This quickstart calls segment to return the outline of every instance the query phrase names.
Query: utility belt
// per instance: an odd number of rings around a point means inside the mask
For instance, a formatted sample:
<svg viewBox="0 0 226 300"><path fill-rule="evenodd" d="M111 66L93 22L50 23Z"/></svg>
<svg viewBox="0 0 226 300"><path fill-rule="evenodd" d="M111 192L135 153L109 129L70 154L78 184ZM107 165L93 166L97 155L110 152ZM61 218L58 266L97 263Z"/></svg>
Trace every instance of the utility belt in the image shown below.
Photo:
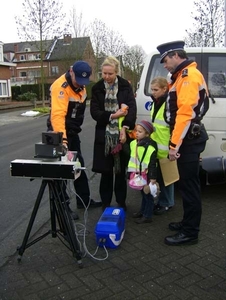
<svg viewBox="0 0 226 300"><path fill-rule="evenodd" d="M186 135L188 139L195 139L199 137L202 129L203 128L203 124L199 121L197 122L191 122L191 124L188 131L187 135Z"/></svg>

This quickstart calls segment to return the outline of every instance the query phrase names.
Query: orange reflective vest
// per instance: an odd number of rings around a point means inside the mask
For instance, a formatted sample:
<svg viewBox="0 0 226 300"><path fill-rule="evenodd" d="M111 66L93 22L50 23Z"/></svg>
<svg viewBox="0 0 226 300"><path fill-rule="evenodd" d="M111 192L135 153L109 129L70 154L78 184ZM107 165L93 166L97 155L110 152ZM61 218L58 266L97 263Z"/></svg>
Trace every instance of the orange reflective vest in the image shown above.
<svg viewBox="0 0 226 300"><path fill-rule="evenodd" d="M166 101L166 113L167 123L169 123L171 130L170 148L178 150L182 142L188 131L192 121L200 120L200 115L201 117L205 114L208 100L208 95L206 83L202 74L197 68L197 62L192 62L178 72L175 82L169 85L169 96Z"/></svg>
<svg viewBox="0 0 226 300"><path fill-rule="evenodd" d="M65 75L65 74L60 77L52 84L50 89L51 95L51 110L50 119L52 127L54 131L63 132L63 139L66 140L67 138L66 129L66 117L73 114L73 111L70 112L68 111L70 102L71 103L78 103L76 104L82 103L86 100L87 96L85 87L82 91L81 91L77 93L74 91L72 89L66 80Z"/></svg>

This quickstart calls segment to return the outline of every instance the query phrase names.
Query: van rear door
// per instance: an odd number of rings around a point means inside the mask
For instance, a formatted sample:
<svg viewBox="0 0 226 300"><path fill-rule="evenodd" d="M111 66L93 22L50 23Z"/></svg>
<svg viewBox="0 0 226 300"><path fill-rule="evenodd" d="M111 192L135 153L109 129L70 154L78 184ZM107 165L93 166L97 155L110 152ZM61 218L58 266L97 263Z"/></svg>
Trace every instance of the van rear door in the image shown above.
<svg viewBox="0 0 226 300"><path fill-rule="evenodd" d="M207 83L210 94L210 106L208 111L203 121L207 130L209 137L205 151L202 155L209 156L225 156L226 148L226 53L208 53L203 54L204 60L204 69L203 73L206 74L205 78Z"/></svg>

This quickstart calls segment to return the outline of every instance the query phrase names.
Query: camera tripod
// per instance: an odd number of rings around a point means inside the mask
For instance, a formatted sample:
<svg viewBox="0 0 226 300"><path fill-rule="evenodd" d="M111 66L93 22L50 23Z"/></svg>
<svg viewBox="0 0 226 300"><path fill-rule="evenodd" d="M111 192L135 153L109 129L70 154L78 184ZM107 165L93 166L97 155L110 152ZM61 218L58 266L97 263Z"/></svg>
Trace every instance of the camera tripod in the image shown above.
<svg viewBox="0 0 226 300"><path fill-rule="evenodd" d="M23 240L22 245L17 248L18 254L17 260L20 262L23 254L27 248L31 246L50 234L54 238L58 237L63 244L70 250L72 251L73 257L75 257L80 268L82 268L83 264L81 258L81 254L78 241L76 238L74 226L72 218L71 218L68 206L62 190L62 184L64 184L64 180L43 179L36 199L30 219ZM28 243L28 240L43 196L45 190L48 185L49 191L50 210L51 224L51 229L45 233ZM58 221L59 228L57 228L57 221Z"/></svg>

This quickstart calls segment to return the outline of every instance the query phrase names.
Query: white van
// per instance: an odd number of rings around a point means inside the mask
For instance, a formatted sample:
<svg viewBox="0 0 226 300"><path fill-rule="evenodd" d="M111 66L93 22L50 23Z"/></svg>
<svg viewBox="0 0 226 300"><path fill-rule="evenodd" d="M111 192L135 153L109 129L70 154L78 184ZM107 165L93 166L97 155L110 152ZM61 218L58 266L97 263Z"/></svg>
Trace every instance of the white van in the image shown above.
<svg viewBox="0 0 226 300"><path fill-rule="evenodd" d="M194 60L197 62L198 68L204 76L210 93L210 104L209 109L202 121L205 125L209 138L205 150L202 154L201 163L202 170L205 170L206 182L208 184L226 183L226 48L200 48L185 48L189 58ZM149 54L146 59L136 94L137 108L138 114L137 116L138 120L150 118L150 111L152 104L150 84L153 78L160 76L167 77L168 72L160 62L160 56L157 51Z"/></svg>

